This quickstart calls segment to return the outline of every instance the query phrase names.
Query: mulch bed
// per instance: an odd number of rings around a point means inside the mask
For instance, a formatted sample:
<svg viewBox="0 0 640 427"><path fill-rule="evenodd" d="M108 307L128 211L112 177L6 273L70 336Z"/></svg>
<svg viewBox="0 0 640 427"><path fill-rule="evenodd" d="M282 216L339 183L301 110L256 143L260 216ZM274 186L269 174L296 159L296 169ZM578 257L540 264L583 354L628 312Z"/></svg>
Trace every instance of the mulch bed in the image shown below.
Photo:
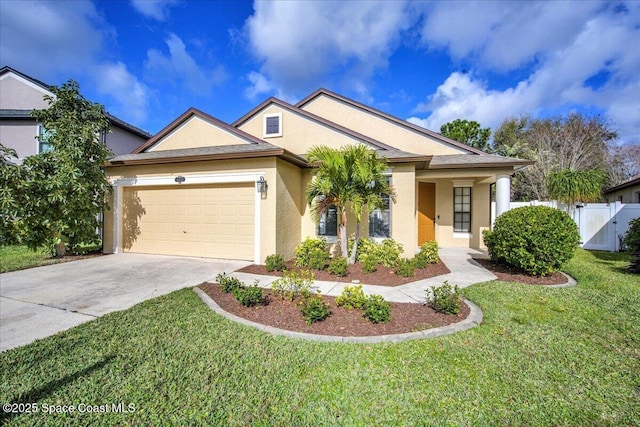
<svg viewBox="0 0 640 427"><path fill-rule="evenodd" d="M349 271L347 276L341 277L330 274L328 271L312 270L315 280L352 283L359 283L371 285L388 286L398 286L420 280L450 273L450 271L440 259L437 264L430 264L424 269L415 269L415 275L411 277L403 277L395 274L394 270L379 265L377 270L372 273L367 273L362 271L362 264L358 262L348 267ZM266 266L253 264L236 271L247 273L276 276L283 277L283 273L278 271L270 272L266 271ZM300 269L296 267L293 260L289 260L285 264L288 270L300 271Z"/></svg>
<svg viewBox="0 0 640 427"><path fill-rule="evenodd" d="M413 332L456 323L466 318L471 311L464 303L460 302L460 313L456 315L447 315L436 312L426 305L409 303L391 303L391 317L388 323L374 324L362 316L362 310L349 310L336 306L334 297L328 296L323 296L324 301L330 303L330 316L323 321L307 325L302 318L297 302L284 301L272 295L269 291L265 291L268 301L267 305L252 307L244 307L237 301L233 295L223 293L219 285L211 283L199 285L222 309L243 318L262 324L286 330L322 335L343 336L372 336Z"/></svg>
<svg viewBox="0 0 640 427"><path fill-rule="evenodd" d="M474 260L495 275L500 281L513 282L536 285L553 285L566 284L568 281L565 276L558 272L553 273L547 276L540 277L528 275L527 273L517 268L494 262L488 259L473 258Z"/></svg>

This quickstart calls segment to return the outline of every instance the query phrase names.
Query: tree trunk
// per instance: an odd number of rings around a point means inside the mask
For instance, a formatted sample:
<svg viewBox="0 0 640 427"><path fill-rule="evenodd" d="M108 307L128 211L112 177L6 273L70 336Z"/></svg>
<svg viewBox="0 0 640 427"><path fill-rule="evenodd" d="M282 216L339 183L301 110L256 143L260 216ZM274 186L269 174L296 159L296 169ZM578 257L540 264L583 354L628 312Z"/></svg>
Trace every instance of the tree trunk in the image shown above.
<svg viewBox="0 0 640 427"><path fill-rule="evenodd" d="M341 250L343 258L348 258L349 256L348 252L346 227L347 223L346 211L343 209L341 213L341 223L339 226L339 235L341 243Z"/></svg>
<svg viewBox="0 0 640 427"><path fill-rule="evenodd" d="M66 252L65 242L64 244L63 240L55 245L55 256L58 258L64 257Z"/></svg>
<svg viewBox="0 0 640 427"><path fill-rule="evenodd" d="M355 236L353 246L351 252L351 254L348 261L349 264L354 264L356 260L357 250L359 239L360 226L360 222L356 222Z"/></svg>

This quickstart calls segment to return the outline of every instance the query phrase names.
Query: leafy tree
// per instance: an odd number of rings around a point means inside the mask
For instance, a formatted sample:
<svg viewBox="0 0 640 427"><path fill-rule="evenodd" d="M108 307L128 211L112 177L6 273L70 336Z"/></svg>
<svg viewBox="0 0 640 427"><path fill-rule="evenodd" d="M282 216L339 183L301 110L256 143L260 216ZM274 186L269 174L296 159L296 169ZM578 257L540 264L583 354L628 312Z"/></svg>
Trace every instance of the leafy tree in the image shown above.
<svg viewBox="0 0 640 427"><path fill-rule="evenodd" d="M564 169L549 175L547 184L550 197L568 205L570 215L574 207L577 202L591 202L596 201L601 197L602 189L602 183L605 179L605 175L600 170L596 169L585 171L577 171L569 169Z"/></svg>
<svg viewBox="0 0 640 427"><path fill-rule="evenodd" d="M22 201L21 198L22 193L19 188L19 184L23 181L22 168L15 162L18 158L15 150L5 146L0 143L0 244L14 244L19 242L20 238L20 222Z"/></svg>
<svg viewBox="0 0 640 427"><path fill-rule="evenodd" d="M338 229L338 235L340 239L342 256L348 259L352 265L355 261L357 245L359 240L359 230L363 212L367 209L374 209L382 206L384 195L389 195L395 203L395 195L392 188L388 183L383 174L386 169L386 161L377 157L376 153L362 145L351 145L335 149L324 146L315 147L310 150L307 156L312 165L316 167L315 178L308 184L306 192L307 202L312 208L313 215L317 218L331 206L336 206L339 220ZM355 214L356 220L356 232L354 245L350 257L348 252L346 231L347 223L347 214L349 210Z"/></svg>
<svg viewBox="0 0 640 427"><path fill-rule="evenodd" d="M110 187L101 167L111 152L102 141L102 136L109 131L109 122L103 106L89 102L80 93L78 84L71 80L59 88L52 87L53 96L43 97L50 104L47 109L33 111L31 115L45 127L53 151L27 157L22 164L24 180L20 185L23 196L22 219L24 233L23 240L30 248L35 249L44 245L56 250L56 255L63 256L67 247L73 251L81 243L92 243L97 241L96 229L100 226L97 216L107 207L106 196Z"/></svg>
<svg viewBox="0 0 640 427"><path fill-rule="evenodd" d="M456 119L452 122L448 122L441 126L440 133L447 137L484 151L490 151L489 141L491 134L490 128L481 128L481 126L478 122L459 119Z"/></svg>
<svg viewBox="0 0 640 427"><path fill-rule="evenodd" d="M528 116L506 119L494 133L494 150L497 154L533 160L537 163L517 174L512 183L512 200L544 200L549 199L548 178L552 173L567 169L577 171L587 171L595 169L608 170L609 146L617 138L617 134L600 116L586 117L581 114L575 113L568 116L543 119L534 119Z"/></svg>

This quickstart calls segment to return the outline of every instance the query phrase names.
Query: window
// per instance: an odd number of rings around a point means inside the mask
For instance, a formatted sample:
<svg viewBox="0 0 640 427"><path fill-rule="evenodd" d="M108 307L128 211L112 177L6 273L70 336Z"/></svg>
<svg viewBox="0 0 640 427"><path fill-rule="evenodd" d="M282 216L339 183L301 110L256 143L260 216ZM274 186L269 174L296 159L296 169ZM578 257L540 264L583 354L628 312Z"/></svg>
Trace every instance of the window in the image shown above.
<svg viewBox="0 0 640 427"><path fill-rule="evenodd" d="M471 232L471 187L454 187L454 232L463 232L467 233Z"/></svg>
<svg viewBox="0 0 640 427"><path fill-rule="evenodd" d="M43 125L38 125L38 153L44 153L52 151L53 147L49 140L52 133L46 129Z"/></svg>
<svg viewBox="0 0 640 427"><path fill-rule="evenodd" d="M328 237L337 237L338 222L337 213L337 209L335 206L331 205L324 211L320 218L317 231L317 236Z"/></svg>
<svg viewBox="0 0 640 427"><path fill-rule="evenodd" d="M280 112L276 114L270 114L264 116L264 137L275 137L282 136L282 128L281 124L282 120L282 116Z"/></svg>
<svg viewBox="0 0 640 427"><path fill-rule="evenodd" d="M374 238L390 238L391 225L390 197L387 195L383 197L383 206L379 209L373 210L369 215L369 237ZM389 182L389 178L387 178L387 182Z"/></svg>

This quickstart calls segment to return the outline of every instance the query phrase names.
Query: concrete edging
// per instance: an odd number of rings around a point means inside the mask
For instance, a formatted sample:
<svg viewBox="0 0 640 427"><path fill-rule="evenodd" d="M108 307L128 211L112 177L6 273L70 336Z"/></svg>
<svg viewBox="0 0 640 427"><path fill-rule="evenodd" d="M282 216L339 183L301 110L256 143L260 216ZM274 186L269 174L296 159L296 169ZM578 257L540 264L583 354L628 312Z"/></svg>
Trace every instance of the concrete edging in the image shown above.
<svg viewBox="0 0 640 427"><path fill-rule="evenodd" d="M483 319L482 310L472 302L466 299L462 300L470 307L470 313L466 318L457 323L435 328L419 331L400 334L371 336L348 337L312 334L285 330L265 325L242 318L224 310L200 288L194 286L193 290L211 310L228 319L256 329L276 335L284 336L290 338L302 339L321 342L364 343L369 344L387 342L398 342L410 340L429 338L433 338L467 330L479 325Z"/></svg>

